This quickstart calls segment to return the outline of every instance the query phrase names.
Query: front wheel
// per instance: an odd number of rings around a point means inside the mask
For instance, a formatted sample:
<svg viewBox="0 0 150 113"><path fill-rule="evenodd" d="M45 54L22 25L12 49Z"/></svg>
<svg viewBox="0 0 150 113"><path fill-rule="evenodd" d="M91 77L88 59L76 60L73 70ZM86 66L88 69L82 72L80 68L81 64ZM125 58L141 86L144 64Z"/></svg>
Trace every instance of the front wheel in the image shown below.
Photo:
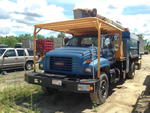
<svg viewBox="0 0 150 113"><path fill-rule="evenodd" d="M30 70L33 69L33 62L26 62L25 67L26 70Z"/></svg>
<svg viewBox="0 0 150 113"><path fill-rule="evenodd" d="M106 100L108 96L109 88L109 82L108 77L106 73L101 73L100 77L100 81L98 85L98 91L93 93L90 93L90 97L92 102L94 103L92 104L97 104L98 105L103 104Z"/></svg>

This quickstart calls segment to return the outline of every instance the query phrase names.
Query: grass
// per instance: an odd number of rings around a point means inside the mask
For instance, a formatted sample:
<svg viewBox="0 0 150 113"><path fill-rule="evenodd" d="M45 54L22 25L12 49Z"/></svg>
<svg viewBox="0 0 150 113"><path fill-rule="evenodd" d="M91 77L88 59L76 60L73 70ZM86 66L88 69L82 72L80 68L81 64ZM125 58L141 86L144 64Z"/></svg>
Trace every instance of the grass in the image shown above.
<svg viewBox="0 0 150 113"><path fill-rule="evenodd" d="M21 75L17 75L15 72L14 75L0 75L0 109L0 113L40 113L40 111L37 104L40 99L41 101L42 95L43 97L43 92L41 91L41 87L34 85L29 84L25 82L24 83L24 78L23 74Z"/></svg>
<svg viewBox="0 0 150 113"><path fill-rule="evenodd" d="M40 87L32 85L18 85L20 86L13 87L9 87L2 89L4 90L0 92L0 108L1 112L6 113L11 113L15 112L14 113L18 112L29 113L40 113L39 108L38 110L38 106L39 105L35 104L37 100L39 100L43 93L42 92Z"/></svg>

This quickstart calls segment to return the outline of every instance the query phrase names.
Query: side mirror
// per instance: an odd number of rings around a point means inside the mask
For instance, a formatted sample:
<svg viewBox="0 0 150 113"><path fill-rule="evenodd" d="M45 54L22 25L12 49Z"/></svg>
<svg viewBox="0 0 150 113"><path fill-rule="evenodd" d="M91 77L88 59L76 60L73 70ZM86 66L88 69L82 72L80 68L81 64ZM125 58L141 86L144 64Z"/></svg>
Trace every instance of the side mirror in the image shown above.
<svg viewBox="0 0 150 113"><path fill-rule="evenodd" d="M3 57L5 57L3 58L7 57L9 56L5 54Z"/></svg>

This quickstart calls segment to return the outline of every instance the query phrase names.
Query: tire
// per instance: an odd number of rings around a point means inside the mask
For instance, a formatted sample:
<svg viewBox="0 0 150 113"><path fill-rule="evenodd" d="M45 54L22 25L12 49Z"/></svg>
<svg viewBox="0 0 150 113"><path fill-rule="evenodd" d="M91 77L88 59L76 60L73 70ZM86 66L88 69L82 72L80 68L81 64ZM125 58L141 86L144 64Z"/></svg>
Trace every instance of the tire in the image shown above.
<svg viewBox="0 0 150 113"><path fill-rule="evenodd" d="M109 88L109 82L108 77L106 73L101 73L100 78L100 82L98 87L98 91L94 93L90 93L90 97L93 104L99 105L104 103L106 100L108 96Z"/></svg>
<svg viewBox="0 0 150 113"><path fill-rule="evenodd" d="M30 70L33 69L33 62L28 62L30 61L26 62L25 67L26 70Z"/></svg>
<svg viewBox="0 0 150 113"><path fill-rule="evenodd" d="M132 62L130 67L129 72L127 75L128 80L129 79L133 79L135 75L135 64L136 63Z"/></svg>
<svg viewBox="0 0 150 113"><path fill-rule="evenodd" d="M54 94L59 90L55 89L54 89L42 86L42 91L46 94L51 95L49 94Z"/></svg>
<svg viewBox="0 0 150 113"><path fill-rule="evenodd" d="M137 70L140 70L141 68L142 63L141 65L141 63L137 65Z"/></svg>

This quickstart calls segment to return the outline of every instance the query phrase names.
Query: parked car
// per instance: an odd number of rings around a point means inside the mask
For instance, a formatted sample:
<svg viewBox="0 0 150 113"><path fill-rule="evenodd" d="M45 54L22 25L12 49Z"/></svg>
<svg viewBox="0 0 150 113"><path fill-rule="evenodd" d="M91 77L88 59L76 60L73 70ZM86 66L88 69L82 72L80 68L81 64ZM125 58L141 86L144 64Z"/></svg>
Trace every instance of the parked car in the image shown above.
<svg viewBox="0 0 150 113"><path fill-rule="evenodd" d="M11 69L24 68L24 66L26 70L31 70L33 67L33 50L31 49L15 48L0 48L0 70L6 70Z"/></svg>

